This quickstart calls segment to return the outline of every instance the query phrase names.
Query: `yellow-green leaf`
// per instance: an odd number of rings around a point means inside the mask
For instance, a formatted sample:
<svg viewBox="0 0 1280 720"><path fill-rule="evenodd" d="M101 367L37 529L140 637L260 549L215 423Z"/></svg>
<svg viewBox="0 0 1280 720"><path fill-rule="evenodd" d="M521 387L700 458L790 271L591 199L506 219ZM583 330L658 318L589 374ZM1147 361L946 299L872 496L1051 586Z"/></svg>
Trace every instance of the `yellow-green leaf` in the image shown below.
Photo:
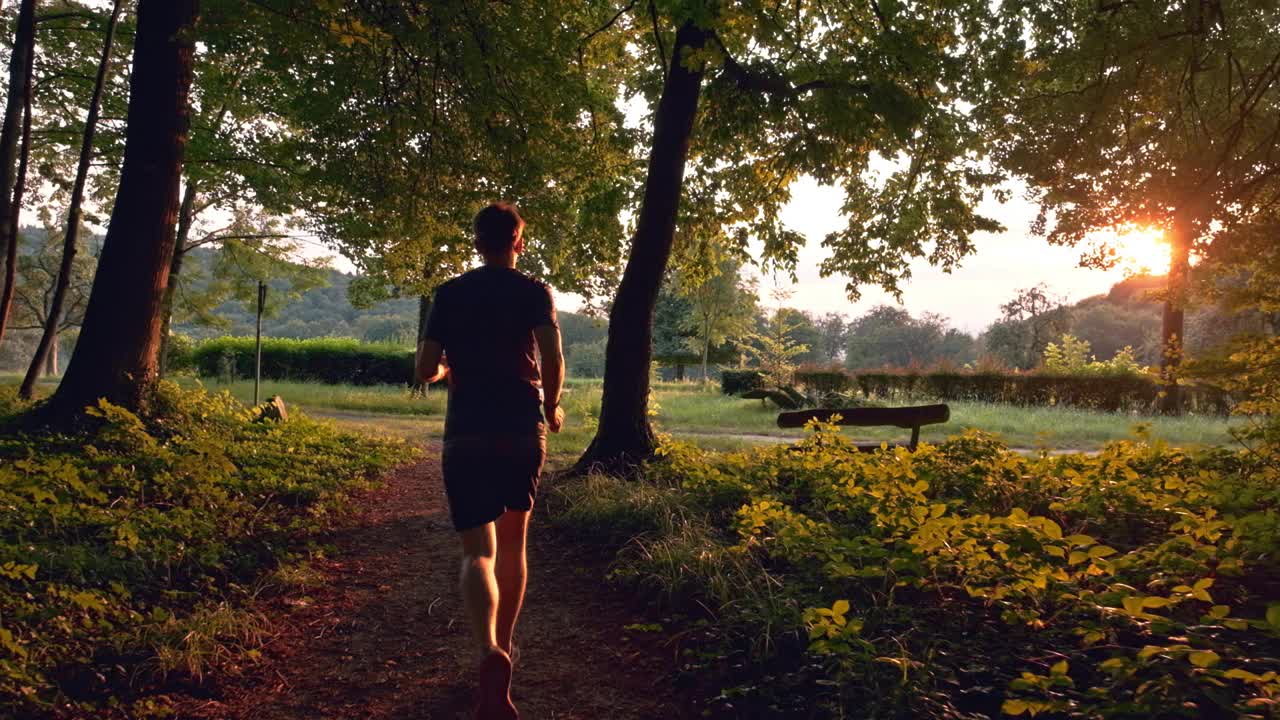
<svg viewBox="0 0 1280 720"><path fill-rule="evenodd" d="M1197 667L1208 668L1218 663L1220 659L1219 655L1213 651L1197 651L1189 654L1188 658L1191 663Z"/></svg>

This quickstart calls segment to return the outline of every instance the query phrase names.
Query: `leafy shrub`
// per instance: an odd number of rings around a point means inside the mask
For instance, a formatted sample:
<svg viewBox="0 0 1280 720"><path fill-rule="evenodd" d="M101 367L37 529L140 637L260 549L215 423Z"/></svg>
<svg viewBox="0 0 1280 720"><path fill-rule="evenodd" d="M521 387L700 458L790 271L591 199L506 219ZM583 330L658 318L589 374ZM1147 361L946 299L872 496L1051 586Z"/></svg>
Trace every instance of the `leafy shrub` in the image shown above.
<svg viewBox="0 0 1280 720"><path fill-rule="evenodd" d="M723 394L730 395L740 395L745 392L762 388L766 385L764 374L757 370L724 370L721 375L721 389Z"/></svg>
<svg viewBox="0 0 1280 720"><path fill-rule="evenodd" d="M1129 346L1122 348L1108 361L1100 361L1091 355L1090 342L1065 333L1059 343L1048 342L1043 352L1042 373L1059 376L1143 376L1148 371L1136 362L1133 348Z"/></svg>
<svg viewBox="0 0 1280 720"><path fill-rule="evenodd" d="M179 333L173 333L169 336L168 345L167 371L179 373L194 369L194 356L195 344L189 336Z"/></svg>
<svg viewBox="0 0 1280 720"><path fill-rule="evenodd" d="M1082 377L1073 375L1059 376L1046 373L1022 374L951 372L862 372L857 377L857 384L865 396L893 400L924 396L944 400L965 400L1029 406L1059 405L1107 411L1146 411L1154 408L1160 396L1161 386L1150 377L1117 374ZM1203 413L1226 414L1231 411L1231 397L1223 390L1209 385L1197 384L1183 386L1184 402L1189 409Z"/></svg>
<svg viewBox="0 0 1280 720"><path fill-rule="evenodd" d="M82 436L10 435L0 437L0 594L0 716L29 717L58 710L76 717L92 716L105 700L126 706L141 695L170 671L198 677L209 665L252 650L258 635L256 616L244 608L261 573L287 559L305 540L347 507L346 494L366 479L412 456L405 444L359 437L298 416L283 424L250 422L248 411L228 395L183 390L164 382L154 417L145 420L104 401L90 412L101 420L98 429Z"/></svg>
<svg viewBox="0 0 1280 720"><path fill-rule="evenodd" d="M647 472L664 494L664 524L645 522L643 534L619 551L614 577L648 590L669 607L690 614L688 632L701 632L699 655L718 655L702 669L734 668L708 682L728 689L716 700L725 707L792 708L806 716L985 717L1049 713L1062 717L1263 717L1280 701L1280 610L1273 591L1280 581L1280 493L1266 458L1220 450L1197 455L1142 441L1112 443L1096 456L1022 456L978 432L934 446L859 454L834 427L815 424L802 444L719 455L672 443ZM628 512L593 494L592 517L622 517Z"/></svg>
<svg viewBox="0 0 1280 720"><path fill-rule="evenodd" d="M794 374L795 382L811 394L822 395L833 393L843 393L857 386L853 376L841 368L825 368L806 366L798 369Z"/></svg>
<svg viewBox="0 0 1280 720"><path fill-rule="evenodd" d="M414 351L403 346L390 343L365 343L345 338L288 339L264 338L262 345L262 374L264 378L355 385L395 384L404 385L412 382L414 366ZM234 364L234 377L252 377L254 373L255 339L250 337L222 337L201 342L192 353L192 362L202 377L219 377L225 374L222 357L232 357Z"/></svg>

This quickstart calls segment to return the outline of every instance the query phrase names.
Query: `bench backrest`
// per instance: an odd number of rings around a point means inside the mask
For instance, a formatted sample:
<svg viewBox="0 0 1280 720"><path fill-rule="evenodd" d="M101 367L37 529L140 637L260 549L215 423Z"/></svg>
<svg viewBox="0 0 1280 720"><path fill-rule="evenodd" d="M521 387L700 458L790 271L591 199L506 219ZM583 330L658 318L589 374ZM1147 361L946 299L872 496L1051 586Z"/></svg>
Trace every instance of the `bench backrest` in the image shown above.
<svg viewBox="0 0 1280 720"><path fill-rule="evenodd" d="M829 409L814 409L780 413L777 419L778 426L782 428L791 428L802 427L810 420L815 418L829 423L834 415L840 415L838 425L867 427L874 426L894 426L907 429L917 429L924 425L944 423L950 419L949 405L944 404L909 407L872 407Z"/></svg>

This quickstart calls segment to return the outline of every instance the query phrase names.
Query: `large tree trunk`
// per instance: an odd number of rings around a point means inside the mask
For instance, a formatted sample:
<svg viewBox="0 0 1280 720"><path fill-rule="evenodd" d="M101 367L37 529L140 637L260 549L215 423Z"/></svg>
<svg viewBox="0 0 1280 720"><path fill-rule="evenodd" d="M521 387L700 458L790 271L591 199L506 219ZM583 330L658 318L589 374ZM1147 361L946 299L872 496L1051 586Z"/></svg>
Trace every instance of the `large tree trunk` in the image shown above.
<svg viewBox="0 0 1280 720"><path fill-rule="evenodd" d="M103 90L108 72L122 0L115 0L107 26L103 49L89 105L77 170L70 201L61 262L51 299L49 312L42 335L19 392L20 398L30 399L48 353L56 340L58 326L62 319L62 313L77 254L82 202L93 150Z"/></svg>
<svg viewBox="0 0 1280 720"><path fill-rule="evenodd" d="M170 337L174 300L181 277L182 269L187 252L190 232L194 219L194 206L198 191L196 181L189 177L184 191L179 213L174 251L169 273L162 301L162 323L160 332L159 377L164 377L169 368Z"/></svg>
<svg viewBox="0 0 1280 720"><path fill-rule="evenodd" d="M655 440L648 418L653 321L656 300L672 247L687 155L703 77L703 69L685 67L685 57L689 51L702 48L710 34L688 21L677 32L667 75L655 115L655 126L644 195L630 255L610 314L601 412L596 436L576 466L577 471L631 472L637 464L653 455Z"/></svg>
<svg viewBox="0 0 1280 720"><path fill-rule="evenodd" d="M1161 413L1168 415L1177 415L1182 413L1182 392L1177 380L1185 345L1184 326L1185 308L1188 297L1190 269L1189 258L1195 232L1195 222L1191 213L1184 208L1175 213L1170 239L1171 260L1167 281L1162 317L1162 356L1161 365L1162 395L1160 403Z"/></svg>
<svg viewBox="0 0 1280 720"><path fill-rule="evenodd" d="M0 254L5 257L4 285L0 298L0 341L3 340L16 281L17 219L21 205L21 190L15 191L15 186L24 187L25 163L22 173L18 173L19 135L23 136L24 158L29 141L29 120L23 121L24 106L29 114L34 49L36 0L22 0L11 53L8 92L2 124L0 124Z"/></svg>
<svg viewBox="0 0 1280 720"><path fill-rule="evenodd" d="M23 101L23 124L20 154L10 215L9 241L5 257L2 283L0 293L0 345L2 345L11 312L16 286L17 257L19 248L21 211L26 185L26 179L30 156L32 120L32 83L28 81ZM34 52L29 58L27 74L30 79Z"/></svg>
<svg viewBox="0 0 1280 720"><path fill-rule="evenodd" d="M157 374L161 305L173 254L180 179L190 119L189 105L197 0L139 0L137 26L124 157L120 183L79 340L62 382L46 409L52 419L66 419L102 398L135 411L146 411Z"/></svg>

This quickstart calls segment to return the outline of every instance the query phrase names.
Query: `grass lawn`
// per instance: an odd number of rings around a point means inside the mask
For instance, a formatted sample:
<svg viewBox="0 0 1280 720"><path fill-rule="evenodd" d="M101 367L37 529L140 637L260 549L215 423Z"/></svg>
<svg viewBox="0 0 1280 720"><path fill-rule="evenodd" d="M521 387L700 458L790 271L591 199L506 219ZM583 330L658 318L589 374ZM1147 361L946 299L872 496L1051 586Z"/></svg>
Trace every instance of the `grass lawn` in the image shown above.
<svg viewBox="0 0 1280 720"><path fill-rule="evenodd" d="M1094 449L1111 440L1132 437L1136 426L1146 426L1152 437L1180 446L1232 444L1228 419L1211 416L1167 417L1110 413L1055 407L1023 407L971 402L951 402L952 418L949 423L923 428L922 439L935 442L973 427L1000 435L1011 447L1067 449ZM728 397L695 383L658 383L655 388L658 425L664 430L712 449L731 449L804 435L802 430L780 430L776 425L777 409L760 401ZM406 388L391 386L357 387L274 381L263 381L262 397L279 394L288 402L324 413L337 411L381 416L362 419L346 416L341 419L407 436L439 433L447 394L435 389L423 397L413 397ZM592 437L600 405L600 381L574 380L567 384L564 403L569 419L564 433L551 440L552 452L578 453ZM905 440L910 432L894 428L848 428L845 432L859 440ZM208 384L209 389L225 388L247 403L252 397L252 381L239 381L230 385Z"/></svg>
<svg viewBox="0 0 1280 720"><path fill-rule="evenodd" d="M973 427L997 434L1012 447L1092 450L1111 440L1132 437L1136 427L1145 427L1152 437L1176 446L1231 445L1228 419L1210 416L1168 417L1111 413L1055 407L1024 407L972 402L951 402L952 418L949 423L923 428L922 439L935 442ZM438 437L442 429L446 392L432 389L425 397L414 397L405 386L355 386L264 380L261 391L263 399L278 393L289 403L370 430L409 438ZM770 404L721 395L717 388L690 382L656 383L657 426L674 435L711 449L731 449L801 437L802 430L781 430L776 425L777 409ZM551 454L565 456L579 453L593 437L600 406L600 380L569 380L563 401L569 418L564 432L550 439ZM860 441L905 440L910 432L894 428L847 428L846 433ZM228 390L245 403L252 400L253 381L242 380L227 385L208 380L204 384L213 391ZM0 386L18 384L20 377L0 375ZM177 380L186 387L202 382L188 376ZM48 392L52 385L48 383L39 389Z"/></svg>

